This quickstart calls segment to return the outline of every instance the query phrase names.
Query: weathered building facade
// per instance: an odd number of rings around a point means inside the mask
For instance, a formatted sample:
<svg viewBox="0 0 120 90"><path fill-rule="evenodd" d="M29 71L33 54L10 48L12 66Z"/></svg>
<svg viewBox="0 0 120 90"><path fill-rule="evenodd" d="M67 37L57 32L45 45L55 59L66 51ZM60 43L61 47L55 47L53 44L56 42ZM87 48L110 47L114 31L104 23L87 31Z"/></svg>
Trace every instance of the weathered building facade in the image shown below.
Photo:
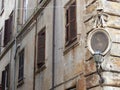
<svg viewBox="0 0 120 90"><path fill-rule="evenodd" d="M1 25L2 36L1 55L1 82L2 90L40 90L51 88L51 82L52 80L48 77L51 77L52 57L52 41L51 36L52 38L53 24L52 26L53 20L53 1L47 0L41 1L43 0L36 0L32 1L26 0L10 0L12 1L3 0L0 5L4 5L4 9L1 14L1 18L0 18L2 22ZM43 87L43 83L48 83L47 87ZM41 52L45 53L45 55L39 53L41 49L42 50ZM47 65L47 71L42 72L46 67ZM39 61L42 59L45 59L44 62ZM13 16L14 17L10 18L11 14L11 12ZM38 47L39 45L43 45L42 46ZM41 79L41 78L45 78L46 79ZM39 51L38 48L40 48L40 50ZM9 28L13 27L12 28L12 29ZM12 35L9 34L13 33L12 34ZM50 79L49 81L47 80Z"/></svg>
<svg viewBox="0 0 120 90"><path fill-rule="evenodd" d="M120 14L119 10L120 6L120 0L8 0L1 0L0 5L1 9L0 18L1 23L0 24L0 52L1 50L0 59L0 82L2 90L120 90L120 58L120 46L119 48L120 40L119 36L120 34L119 30L120 28L119 22ZM110 41L109 50L102 56L103 60L100 64L100 73L96 68L96 64L95 59L89 49L88 44L89 39L89 35L96 30L102 30L106 32L110 35ZM100 80L103 79L103 81Z"/></svg>

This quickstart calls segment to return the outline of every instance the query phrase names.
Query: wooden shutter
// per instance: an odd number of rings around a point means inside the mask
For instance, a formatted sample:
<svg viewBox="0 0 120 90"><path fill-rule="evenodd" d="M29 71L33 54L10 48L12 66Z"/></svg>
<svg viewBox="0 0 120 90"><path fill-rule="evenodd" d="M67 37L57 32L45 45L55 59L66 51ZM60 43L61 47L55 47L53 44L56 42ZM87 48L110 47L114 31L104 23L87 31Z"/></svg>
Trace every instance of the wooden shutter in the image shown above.
<svg viewBox="0 0 120 90"><path fill-rule="evenodd" d="M75 1L72 5L71 3L70 10L70 39L73 40L76 36L76 3Z"/></svg>
<svg viewBox="0 0 120 90"><path fill-rule="evenodd" d="M5 27L4 32L4 46L6 46L6 44L7 44L9 40L8 35L9 37L9 29L8 31L9 27L9 19L7 20L5 20L5 24L4 29Z"/></svg>
<svg viewBox="0 0 120 90"><path fill-rule="evenodd" d="M9 88L9 82L10 70L9 72L10 68L9 70L9 63L5 68L7 76L5 77L7 78L6 81L6 87Z"/></svg>
<svg viewBox="0 0 120 90"><path fill-rule="evenodd" d="M5 21L5 25L4 29L5 27L4 32L4 45L5 47L10 40L11 38L11 26L10 25L11 23L9 19Z"/></svg>
<svg viewBox="0 0 120 90"><path fill-rule="evenodd" d="M39 33L38 36L38 55L36 56L38 56L37 60L37 64L39 68L40 67L45 63L45 31L43 31Z"/></svg>
<svg viewBox="0 0 120 90"><path fill-rule="evenodd" d="M6 71L4 71L6 70L2 71L2 90L5 90L5 83L6 77L5 79L6 75Z"/></svg>
<svg viewBox="0 0 120 90"><path fill-rule="evenodd" d="M77 38L76 34L77 36L77 32L76 28L77 30L76 26L77 28L76 21L76 2L73 2L66 11L66 46L70 45L75 39L76 41L76 36Z"/></svg>
<svg viewBox="0 0 120 90"><path fill-rule="evenodd" d="M13 19L13 15L11 15L9 19L5 20L5 24L4 29L5 27L4 32L4 46L8 45L7 44L11 39L12 34L12 30L13 22L12 23Z"/></svg>
<svg viewBox="0 0 120 90"><path fill-rule="evenodd" d="M67 43L70 39L70 21L69 10L70 12L69 8L66 12L66 41Z"/></svg>
<svg viewBox="0 0 120 90"><path fill-rule="evenodd" d="M18 78L18 82L22 80L23 80L24 74L24 48L19 54L19 71Z"/></svg>

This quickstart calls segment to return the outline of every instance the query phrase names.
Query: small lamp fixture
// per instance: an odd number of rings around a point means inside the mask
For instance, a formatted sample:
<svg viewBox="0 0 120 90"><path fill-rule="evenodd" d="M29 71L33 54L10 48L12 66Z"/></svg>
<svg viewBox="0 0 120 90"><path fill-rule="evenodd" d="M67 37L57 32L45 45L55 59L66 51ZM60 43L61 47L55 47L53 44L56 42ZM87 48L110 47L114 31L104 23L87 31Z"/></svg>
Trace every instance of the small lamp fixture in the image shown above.
<svg viewBox="0 0 120 90"><path fill-rule="evenodd" d="M103 59L102 60L103 56L98 50L97 52L95 52L93 56L96 63L102 63Z"/></svg>
<svg viewBox="0 0 120 90"><path fill-rule="evenodd" d="M101 64L103 61L104 60L103 57L110 49L111 44L111 40L109 34L106 30L99 28L98 28L94 30L89 33L88 38L88 43L87 41L88 45L88 48L91 53L92 53L94 60L96 64L97 72L100 77L100 83L101 85L104 81L103 77L102 79L101 70Z"/></svg>

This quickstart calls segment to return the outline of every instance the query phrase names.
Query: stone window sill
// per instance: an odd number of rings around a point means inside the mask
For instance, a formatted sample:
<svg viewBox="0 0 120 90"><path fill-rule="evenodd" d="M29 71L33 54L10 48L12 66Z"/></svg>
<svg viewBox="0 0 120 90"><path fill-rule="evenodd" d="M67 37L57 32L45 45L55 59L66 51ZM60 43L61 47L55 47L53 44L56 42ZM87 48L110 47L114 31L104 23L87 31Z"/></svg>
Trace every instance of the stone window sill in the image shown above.
<svg viewBox="0 0 120 90"><path fill-rule="evenodd" d="M79 45L78 39L75 40L75 41L68 46L66 47L65 48L63 54L64 52L64 56L66 54L74 48Z"/></svg>
<svg viewBox="0 0 120 90"><path fill-rule="evenodd" d="M46 65L45 64L39 68L38 67L35 73L36 74L37 74L46 69Z"/></svg>
<svg viewBox="0 0 120 90"><path fill-rule="evenodd" d="M18 81L17 89L18 88L24 84L24 78Z"/></svg>
<svg viewBox="0 0 120 90"><path fill-rule="evenodd" d="M4 11L4 7L0 12L0 15L1 17Z"/></svg>

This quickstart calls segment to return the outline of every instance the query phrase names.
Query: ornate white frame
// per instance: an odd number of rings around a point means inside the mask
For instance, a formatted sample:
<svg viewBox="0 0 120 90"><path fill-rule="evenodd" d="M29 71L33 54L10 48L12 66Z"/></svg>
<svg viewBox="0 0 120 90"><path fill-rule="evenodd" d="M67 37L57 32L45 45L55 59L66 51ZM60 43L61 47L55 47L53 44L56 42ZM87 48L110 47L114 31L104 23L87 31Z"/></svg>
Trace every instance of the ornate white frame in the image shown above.
<svg viewBox="0 0 120 90"><path fill-rule="evenodd" d="M108 38L108 45L107 49L103 52L100 54L104 55L110 50L111 46L112 43L111 38L109 34L105 29L101 28L99 28L92 30L89 34L87 40L87 45L90 52L94 55L95 53L96 52L92 49L91 44L91 39L93 34L99 31L99 32L103 32Z"/></svg>

